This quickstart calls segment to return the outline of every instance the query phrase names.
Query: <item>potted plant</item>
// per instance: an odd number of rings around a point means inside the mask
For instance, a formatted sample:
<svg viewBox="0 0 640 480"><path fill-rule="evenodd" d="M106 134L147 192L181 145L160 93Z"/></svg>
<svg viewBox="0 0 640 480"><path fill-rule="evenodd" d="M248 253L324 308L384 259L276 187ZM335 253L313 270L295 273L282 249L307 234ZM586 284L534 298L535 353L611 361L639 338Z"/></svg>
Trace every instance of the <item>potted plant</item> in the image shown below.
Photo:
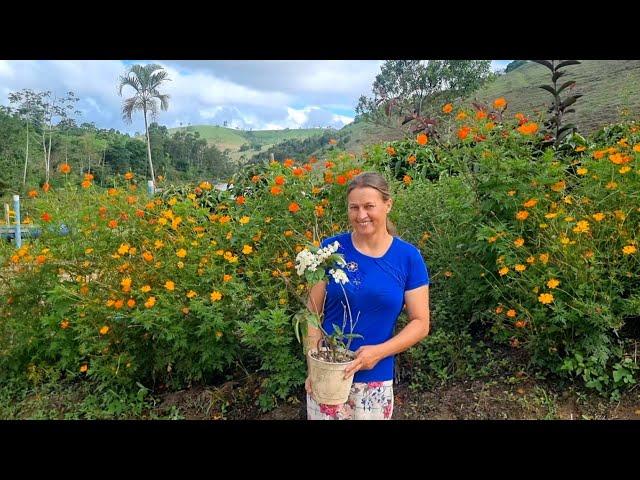
<svg viewBox="0 0 640 480"><path fill-rule="evenodd" d="M353 317L344 286L349 281L345 271L338 267L345 265L343 255L336 253L340 244L337 241L323 248L308 247L299 252L296 258L296 271L299 276L305 276L308 288L323 280L336 283L341 287L344 297L344 313L342 325L332 324L333 330L330 334L322 325L322 315L310 311L306 307L294 317L294 327L297 338L305 347L314 398L319 403L334 405L343 403L347 401L354 375L344 379L344 370L355 360L355 353L350 350L352 340L363 336L352 333L360 316ZM301 327L306 330L308 324L320 330L321 336L316 345L307 345L307 341L303 342L302 337L306 337L306 331L301 334ZM347 331L347 321L350 327Z"/></svg>

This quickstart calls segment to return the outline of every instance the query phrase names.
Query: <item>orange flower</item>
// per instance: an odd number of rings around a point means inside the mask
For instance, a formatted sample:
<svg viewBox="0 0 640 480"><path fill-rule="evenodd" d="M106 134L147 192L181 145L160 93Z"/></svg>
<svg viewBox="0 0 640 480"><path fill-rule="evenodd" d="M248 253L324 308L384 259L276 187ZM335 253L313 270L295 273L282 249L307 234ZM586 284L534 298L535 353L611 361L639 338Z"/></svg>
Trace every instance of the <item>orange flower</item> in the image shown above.
<svg viewBox="0 0 640 480"><path fill-rule="evenodd" d="M344 175L338 175L336 178L336 183L342 185L346 184L347 179L346 178Z"/></svg>
<svg viewBox="0 0 640 480"><path fill-rule="evenodd" d="M175 284L173 281L169 280L167 280L164 285L164 286L167 290L172 291L175 289Z"/></svg>
<svg viewBox="0 0 640 480"><path fill-rule="evenodd" d="M538 296L538 299L541 303L546 304L552 303L554 299L553 295L550 293L543 293Z"/></svg>
<svg viewBox="0 0 640 480"><path fill-rule="evenodd" d="M475 118L478 120L480 120L487 117L487 113L483 110L481 109L476 112Z"/></svg>
<svg viewBox="0 0 640 480"><path fill-rule="evenodd" d="M533 198L523 203L523 205L525 208L529 208L534 207L537 203L538 200L535 198Z"/></svg>
<svg viewBox="0 0 640 480"><path fill-rule="evenodd" d="M28 192L28 196L29 198L33 198L37 197L38 193L36 190L32 190Z"/></svg>
<svg viewBox="0 0 640 480"><path fill-rule="evenodd" d="M65 162L66 163L61 164L59 168L59 171L64 174L67 174L71 172L71 168L69 164Z"/></svg>
<svg viewBox="0 0 640 480"><path fill-rule="evenodd" d="M142 256L145 261L150 262L154 259L153 254L148 251L144 251L146 252L143 252Z"/></svg>
<svg viewBox="0 0 640 480"><path fill-rule="evenodd" d="M295 202L293 202L289 204L288 208L289 212L294 213L298 212L300 210L300 206Z"/></svg>
<svg viewBox="0 0 640 480"><path fill-rule="evenodd" d="M506 99L503 97L501 97L494 100L493 104L494 108L499 109L503 109L505 106L506 108L507 103Z"/></svg>
<svg viewBox="0 0 640 480"><path fill-rule="evenodd" d="M47 182L45 182L42 187L42 188L45 193L49 191L50 189L50 184Z"/></svg>
<svg viewBox="0 0 640 480"><path fill-rule="evenodd" d="M325 162L325 168L328 169L333 168L335 165L335 163L330 161L326 161L328 162Z"/></svg>
<svg viewBox="0 0 640 480"><path fill-rule="evenodd" d="M136 305L136 301L134 299L130 298L127 302L127 306L130 308L132 308Z"/></svg>
<svg viewBox="0 0 640 480"><path fill-rule="evenodd" d="M416 157L413 155L412 155L408 157L408 161L409 165L412 165L416 163Z"/></svg>
<svg viewBox="0 0 640 480"><path fill-rule="evenodd" d="M522 211L519 211L516 215L516 219L523 221L527 219L530 213L525 210Z"/></svg>
<svg viewBox="0 0 640 480"><path fill-rule="evenodd" d="M516 328L523 328L525 327L527 322L523 320L516 320L514 324Z"/></svg>
<svg viewBox="0 0 640 480"><path fill-rule="evenodd" d="M60 324L60 328L65 329L67 329L69 326L69 321L66 319L64 319Z"/></svg>
<svg viewBox="0 0 640 480"><path fill-rule="evenodd" d="M294 232L291 230L287 230L284 233L284 235L285 237L289 237L293 235Z"/></svg>
<svg viewBox="0 0 640 480"><path fill-rule="evenodd" d="M141 218L143 218L145 214L145 212L143 210L137 209L135 213L136 217Z"/></svg>
<svg viewBox="0 0 640 480"><path fill-rule="evenodd" d="M50 222L52 219L51 215L47 212L44 212L41 217L41 219L45 222Z"/></svg>
<svg viewBox="0 0 640 480"><path fill-rule="evenodd" d="M232 275L226 274L224 274L223 277L223 282L227 282L231 280L233 278Z"/></svg>
<svg viewBox="0 0 640 480"><path fill-rule="evenodd" d="M210 298L212 302L218 301L222 299L222 294L218 291L214 291L210 294Z"/></svg>
<svg viewBox="0 0 640 480"><path fill-rule="evenodd" d="M278 186L274 186L270 188L270 193L275 196L278 195L282 194L282 188Z"/></svg>
<svg viewBox="0 0 640 480"><path fill-rule="evenodd" d="M92 185L91 181L87 180L83 180L81 183L82 188L86 189L88 188Z"/></svg>
<svg viewBox="0 0 640 480"><path fill-rule="evenodd" d="M515 310L513 309L511 309L507 311L506 314L509 318L514 318L517 314Z"/></svg>
<svg viewBox="0 0 640 480"><path fill-rule="evenodd" d="M538 129L538 125L534 122L528 122L518 127L517 129L521 134L526 135L530 135L535 133Z"/></svg>
<svg viewBox="0 0 640 480"><path fill-rule="evenodd" d="M446 114L449 114L453 109L453 105L450 103L446 103L442 108L442 112Z"/></svg>
<svg viewBox="0 0 640 480"><path fill-rule="evenodd" d="M316 205L314 208L315 215L318 217L323 217L324 215L324 207L320 205Z"/></svg>
<svg viewBox="0 0 640 480"><path fill-rule="evenodd" d="M38 255L36 258L36 263L40 264L40 265L45 263L46 259L45 255Z"/></svg>
<svg viewBox="0 0 640 480"><path fill-rule="evenodd" d="M404 175L403 179L403 183L406 185L410 185L412 181L412 180L411 176L407 175Z"/></svg>
<svg viewBox="0 0 640 480"><path fill-rule="evenodd" d="M467 118L467 114L463 111L459 111L457 115L456 116L456 120L463 120Z"/></svg>
<svg viewBox="0 0 640 480"><path fill-rule="evenodd" d="M132 172L128 172L124 174L124 178L127 180L129 180L133 179L134 175Z"/></svg>
<svg viewBox="0 0 640 480"><path fill-rule="evenodd" d="M108 227L109 228L114 229L118 226L118 222L115 220L110 220L107 225Z"/></svg>
<svg viewBox="0 0 640 480"><path fill-rule="evenodd" d="M394 147L393 146L390 146L386 147L386 153L392 156L396 154L396 151Z"/></svg>
<svg viewBox="0 0 640 480"><path fill-rule="evenodd" d="M278 185L283 185L285 182L286 181L284 177L282 176L277 176L275 179L275 184Z"/></svg>
<svg viewBox="0 0 640 480"><path fill-rule="evenodd" d="M156 301L156 297L152 296L148 298L144 305L145 305L146 308L151 308L155 305Z"/></svg>
<svg viewBox="0 0 640 480"><path fill-rule="evenodd" d="M428 138L426 134L422 133L419 133L416 138L417 143L420 145L424 145L428 142Z"/></svg>
<svg viewBox="0 0 640 480"><path fill-rule="evenodd" d="M469 134L471 130L469 127L465 126L463 126L458 130L457 135L460 140L464 140Z"/></svg>
<svg viewBox="0 0 640 480"><path fill-rule="evenodd" d="M260 179L260 176L259 175L256 175L252 176L251 180L253 183L257 183Z"/></svg>
<svg viewBox="0 0 640 480"><path fill-rule="evenodd" d="M286 167L292 167L294 163L293 159L288 158L284 160L283 165Z"/></svg>
<svg viewBox="0 0 640 480"><path fill-rule="evenodd" d="M80 368L80 372L83 373L87 372L88 368L88 365L86 364L82 364Z"/></svg>

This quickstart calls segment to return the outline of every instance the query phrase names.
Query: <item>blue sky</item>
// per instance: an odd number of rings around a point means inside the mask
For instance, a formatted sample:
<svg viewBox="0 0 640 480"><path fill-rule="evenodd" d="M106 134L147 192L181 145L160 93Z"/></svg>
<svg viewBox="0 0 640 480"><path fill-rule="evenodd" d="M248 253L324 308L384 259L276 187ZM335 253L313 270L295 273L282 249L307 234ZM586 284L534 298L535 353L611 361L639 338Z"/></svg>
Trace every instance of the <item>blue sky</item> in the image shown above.
<svg viewBox="0 0 640 480"><path fill-rule="evenodd" d="M254 130L292 128L329 127L340 128L353 120L359 95L371 95L371 86L384 61L366 60L261 60L255 61L163 60L137 63L158 63L168 71L170 80L160 91L170 95L169 110L159 114L158 122L171 128L183 125L207 124L222 125L225 120L228 126ZM142 115L135 115L131 125L124 123L120 114L123 97L132 95L132 90L125 88L122 97L118 96L117 87L119 78L133 62L125 60L24 60L16 61L0 60L0 104L8 105L8 93L22 89L50 90L60 96L71 89L80 99L77 107L81 112L78 122L93 122L98 128L112 128L132 134L144 130ZM511 60L493 60L492 69L504 69Z"/></svg>

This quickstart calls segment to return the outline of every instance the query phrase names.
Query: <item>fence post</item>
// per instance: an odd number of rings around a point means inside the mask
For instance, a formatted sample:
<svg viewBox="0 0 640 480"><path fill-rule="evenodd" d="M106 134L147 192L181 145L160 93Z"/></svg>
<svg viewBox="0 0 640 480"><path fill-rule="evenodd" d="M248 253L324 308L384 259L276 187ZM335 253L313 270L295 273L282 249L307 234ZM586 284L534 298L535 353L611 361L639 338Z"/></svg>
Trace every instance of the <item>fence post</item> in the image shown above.
<svg viewBox="0 0 640 480"><path fill-rule="evenodd" d="M270 153L270 162L274 162L274 154L272 153Z"/></svg>
<svg viewBox="0 0 640 480"><path fill-rule="evenodd" d="M148 186L147 190L149 195L153 195L155 191L154 183L153 180L148 180L147 184Z"/></svg>
<svg viewBox="0 0 640 480"><path fill-rule="evenodd" d="M22 244L21 233L21 228L20 221L21 223L20 214L20 208L19 195L13 195L14 208L15 216L15 244L17 248L20 248Z"/></svg>
<svg viewBox="0 0 640 480"><path fill-rule="evenodd" d="M10 213L9 215L10 208L8 203L5 203L4 206L5 213L5 217L6 225L9 226L10 226Z"/></svg>

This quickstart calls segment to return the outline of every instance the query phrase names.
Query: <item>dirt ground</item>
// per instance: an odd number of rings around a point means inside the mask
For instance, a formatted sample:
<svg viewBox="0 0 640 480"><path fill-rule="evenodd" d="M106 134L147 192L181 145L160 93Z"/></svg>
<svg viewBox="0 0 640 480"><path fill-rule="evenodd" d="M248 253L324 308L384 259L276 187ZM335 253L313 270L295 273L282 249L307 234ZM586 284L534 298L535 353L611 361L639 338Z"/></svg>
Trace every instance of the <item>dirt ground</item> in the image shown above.
<svg viewBox="0 0 640 480"><path fill-rule="evenodd" d="M622 395L618 402L570 388L562 392L542 383L536 382L523 375L494 380L477 380L453 382L424 391L415 391L405 384L397 385L395 394L394 420L523 420L548 419L571 420L596 420L613 419L640 420L640 389L634 389ZM154 411L158 415L166 416L172 413L178 418L201 420L302 420L306 418L305 401L303 392L280 403L276 408L263 414L256 404L257 389L249 381L245 386L233 381L218 387L198 387L162 395Z"/></svg>

